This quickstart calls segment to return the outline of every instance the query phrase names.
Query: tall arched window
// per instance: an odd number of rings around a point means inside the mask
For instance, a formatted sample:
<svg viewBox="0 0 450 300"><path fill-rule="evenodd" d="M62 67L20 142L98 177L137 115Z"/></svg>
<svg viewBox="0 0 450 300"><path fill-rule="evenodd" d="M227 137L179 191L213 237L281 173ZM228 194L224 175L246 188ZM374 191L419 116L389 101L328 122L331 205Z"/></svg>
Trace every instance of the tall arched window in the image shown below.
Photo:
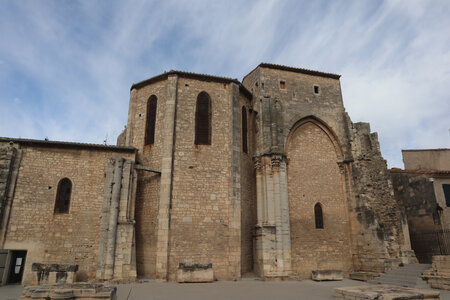
<svg viewBox="0 0 450 300"><path fill-rule="evenodd" d="M248 153L248 149L247 134L247 112L245 106L243 106L241 116L242 114L242 148L244 153Z"/></svg>
<svg viewBox="0 0 450 300"><path fill-rule="evenodd" d="M315 221L315 227L318 228L323 229L324 227L323 220L323 216L322 207L320 203L316 203L314 207Z"/></svg>
<svg viewBox="0 0 450 300"><path fill-rule="evenodd" d="M145 135L145 145L147 145L154 144L155 128L156 118L157 102L157 98L154 94L148 99L147 106L146 128Z"/></svg>
<svg viewBox="0 0 450 300"><path fill-rule="evenodd" d="M200 145L211 145L211 101L209 95L205 92L201 92L197 98L196 106L195 125L195 144Z"/></svg>
<svg viewBox="0 0 450 300"><path fill-rule="evenodd" d="M55 203L54 213L68 213L69 211L70 201L72 188L72 184L70 180L68 178L64 178L59 181L57 191Z"/></svg>

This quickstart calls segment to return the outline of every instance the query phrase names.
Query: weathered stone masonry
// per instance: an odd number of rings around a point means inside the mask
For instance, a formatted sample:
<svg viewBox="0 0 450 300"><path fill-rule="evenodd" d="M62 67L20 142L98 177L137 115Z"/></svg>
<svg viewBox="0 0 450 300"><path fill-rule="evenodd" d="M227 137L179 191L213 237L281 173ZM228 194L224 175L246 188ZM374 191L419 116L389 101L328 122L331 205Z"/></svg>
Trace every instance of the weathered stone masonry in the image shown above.
<svg viewBox="0 0 450 300"><path fill-rule="evenodd" d="M394 198L386 164L380 153L377 137L366 123L352 123L344 108L338 75L264 63L245 76L242 83L235 79L176 71L170 71L135 84L131 87L127 126L118 139L118 146L112 146L0 138L0 247L8 251L27 250L23 284L31 283L31 263L79 265L75 281L130 281L140 277L161 280L234 280L251 271L264 279L310 278L312 271L335 270L347 276L353 272L382 272L416 260L410 249L405 213ZM200 93L207 93L210 103L208 120L210 144L195 144L197 98ZM71 179L72 186L69 212L54 213L58 182L63 178ZM149 122L148 100L156 99L156 117ZM149 144L145 137L150 123L154 125L154 142ZM207 266L187 275L182 266Z"/></svg>

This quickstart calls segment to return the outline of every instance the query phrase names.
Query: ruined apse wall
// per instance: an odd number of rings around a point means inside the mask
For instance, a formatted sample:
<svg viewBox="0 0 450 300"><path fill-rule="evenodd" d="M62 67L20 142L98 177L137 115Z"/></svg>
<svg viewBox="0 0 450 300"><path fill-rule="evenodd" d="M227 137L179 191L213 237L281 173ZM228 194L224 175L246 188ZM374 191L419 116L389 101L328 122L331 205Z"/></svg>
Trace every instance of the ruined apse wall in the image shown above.
<svg viewBox="0 0 450 300"><path fill-rule="evenodd" d="M348 274L351 270L382 271L400 261L400 250L409 250L403 235L404 220L393 197L385 163L376 147L376 134L371 134L359 125L354 125L347 116L343 105L338 75L268 64L262 64L243 79L245 87L254 91L255 103L254 109L258 112L256 135L256 156L257 180L258 206L262 206L261 219L258 214L256 271L260 274L274 274L283 275L283 270L306 278L312 269L337 268ZM298 170L301 181L294 187L288 179L289 210L282 206L280 212L274 211L281 223L272 225L270 219L271 201L278 198L282 203L285 196L282 183L279 191L267 190L267 186L276 184L277 177L286 175L282 163L286 163L288 177L297 180L294 175ZM314 221L313 199L305 200L307 194L316 199L324 199L323 215L325 228L321 230L312 228ZM295 147L303 147L311 157L302 163L294 161L302 158L303 154L295 154ZM292 129L303 122L308 123L297 139ZM293 153L286 152L285 145L291 140L299 144L292 148ZM340 196L332 200L330 186L339 191ZM330 251L342 260L338 262L327 256ZM268 239L271 235L279 244L275 245ZM315 169L308 178L304 171ZM364 144L364 140L370 140L374 146ZM324 142L328 147L314 147ZM284 258L284 267L277 263ZM305 144L301 141L307 139L310 143ZM278 153L281 164L276 161ZM278 172L276 165L282 166ZM335 171L327 172L328 167ZM323 176L314 177L323 172ZM392 263L391 258L398 259ZM309 187L317 189L312 191Z"/></svg>
<svg viewBox="0 0 450 300"><path fill-rule="evenodd" d="M354 202L353 207L358 226L356 230L357 259L355 261L355 270L384 272L397 267L401 263L407 263L416 262L414 254L411 250L406 216L402 206L395 198L386 162L381 155L378 140L377 133L370 133L370 127L368 123L352 123L348 120L351 144L353 163L351 164L352 184L352 192L354 196Z"/></svg>
<svg viewBox="0 0 450 300"><path fill-rule="evenodd" d="M158 80L142 87L131 88L128 121L125 140L127 146L132 146L138 149L137 163L143 166L156 170L161 170L162 164L162 156L161 151L163 143L164 131L164 119L166 107L167 80ZM156 247L157 239L159 195L161 174L141 170L137 170L138 174L136 197L135 215L136 219L136 251L137 275L147 278L155 278L156 274ZM157 98L157 104L154 145L145 145L145 132L147 116L147 105L148 99L154 94Z"/></svg>
<svg viewBox="0 0 450 300"><path fill-rule="evenodd" d="M22 154L20 168L15 188L5 240L2 248L16 250L27 250L26 263L23 278L23 284L27 285L32 283L31 265L33 262L50 263L79 264L77 280L95 279L100 235L100 221L104 199L105 177L108 158L113 157L124 157L134 160L134 149L103 146L91 147L68 143L45 145L45 140L37 143L27 142L20 142L13 144ZM64 176L72 180L72 189L69 213L54 214L54 208L58 183Z"/></svg>

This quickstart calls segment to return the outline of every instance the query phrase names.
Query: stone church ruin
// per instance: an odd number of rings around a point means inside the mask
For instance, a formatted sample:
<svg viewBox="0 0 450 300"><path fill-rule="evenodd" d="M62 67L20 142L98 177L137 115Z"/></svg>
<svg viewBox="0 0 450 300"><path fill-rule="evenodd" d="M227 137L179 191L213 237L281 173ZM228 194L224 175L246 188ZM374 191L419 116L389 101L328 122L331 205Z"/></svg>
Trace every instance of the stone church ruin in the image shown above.
<svg viewBox="0 0 450 300"><path fill-rule="evenodd" d="M381 273L416 260L410 246L408 227L405 215L394 197L388 170L380 152L377 134L371 133L369 123L352 123L343 106L339 75L266 63L261 63L241 80L177 71L169 71L131 86L127 127L117 139L117 146L0 137L0 283L21 282L25 285L36 284L32 264L55 265L52 270L60 270L59 265L78 266L72 281L134 281L137 277L173 281L182 276L189 281L189 272L204 272L216 280L239 280L245 273L253 273L264 279L310 279L312 271L337 270L346 277L359 272Z"/></svg>

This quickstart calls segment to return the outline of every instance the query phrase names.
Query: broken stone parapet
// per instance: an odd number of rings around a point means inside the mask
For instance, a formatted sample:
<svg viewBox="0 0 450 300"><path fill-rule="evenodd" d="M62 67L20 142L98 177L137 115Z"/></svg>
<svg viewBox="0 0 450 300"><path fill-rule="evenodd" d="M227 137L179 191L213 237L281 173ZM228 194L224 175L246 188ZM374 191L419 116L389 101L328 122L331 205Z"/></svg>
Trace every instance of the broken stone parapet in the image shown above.
<svg viewBox="0 0 450 300"><path fill-rule="evenodd" d="M190 282L194 283L205 282L214 282L214 273L212 267L212 263L180 263L177 272L177 281L181 283L185 283Z"/></svg>
<svg viewBox="0 0 450 300"><path fill-rule="evenodd" d="M312 280L317 281L332 281L343 280L343 275L341 270L313 270L311 274Z"/></svg>
<svg viewBox="0 0 450 300"><path fill-rule="evenodd" d="M80 299L87 300L108 299L115 300L117 299L116 292L116 287L112 286L106 286L102 284L82 283L76 283L74 284L49 284L37 286L33 286L25 287L19 300L29 300L27 299L40 300L65 299Z"/></svg>
<svg viewBox="0 0 450 300"><path fill-rule="evenodd" d="M78 265L62 264L54 264L32 263L33 281L33 285L49 284L60 283L73 283L75 274L78 270Z"/></svg>
<svg viewBox="0 0 450 300"><path fill-rule="evenodd" d="M421 299L440 299L440 292L432 290L418 289L403 287L388 285L368 285L364 286L348 287L334 288L334 297L336 298L350 300L355 300L380 299L398 300Z"/></svg>
<svg viewBox="0 0 450 300"><path fill-rule="evenodd" d="M432 256L432 269L424 273L425 274L421 277L425 280L430 284L432 288L442 289L446 290L450 290L450 256L445 256L442 255L438 256Z"/></svg>

